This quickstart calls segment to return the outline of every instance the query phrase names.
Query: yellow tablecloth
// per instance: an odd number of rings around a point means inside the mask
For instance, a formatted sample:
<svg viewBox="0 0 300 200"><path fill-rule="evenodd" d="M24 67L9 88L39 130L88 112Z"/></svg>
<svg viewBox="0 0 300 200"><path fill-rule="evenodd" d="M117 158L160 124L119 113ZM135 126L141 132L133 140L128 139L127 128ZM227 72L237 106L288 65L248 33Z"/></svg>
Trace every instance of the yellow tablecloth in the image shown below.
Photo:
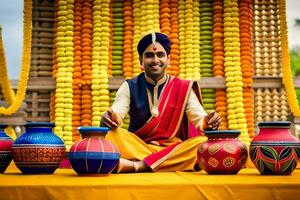
<svg viewBox="0 0 300 200"><path fill-rule="evenodd" d="M238 175L209 175L204 172L185 172L163 173L118 174L113 174L103 177L88 177L78 176L72 169L59 169L52 175L22 175L20 171L14 167L10 167L4 174L0 174L0 200L19 199L33 200L37 199L41 200L46 199L60 199L64 200L71 199L106 200L104 199L123 200L131 199L152 200L166 199L175 200L187 200L208 199L217 200L224 199L229 200L236 199L255 200L268 199L272 200L281 199L286 199L291 200L296 199L300 199L300 169L296 169L292 176L263 176L255 169L244 169L240 171Z"/></svg>

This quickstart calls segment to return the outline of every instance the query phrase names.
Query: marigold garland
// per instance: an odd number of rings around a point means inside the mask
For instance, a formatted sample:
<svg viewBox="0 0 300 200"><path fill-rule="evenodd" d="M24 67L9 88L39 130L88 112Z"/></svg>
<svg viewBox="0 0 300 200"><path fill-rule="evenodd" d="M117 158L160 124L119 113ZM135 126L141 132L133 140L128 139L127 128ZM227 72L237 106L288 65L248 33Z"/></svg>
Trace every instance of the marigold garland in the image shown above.
<svg viewBox="0 0 300 200"><path fill-rule="evenodd" d="M101 45L100 52L99 81L100 88L99 89L99 95L94 96L96 95L93 94L93 101L96 97L96 102L93 102L93 113L92 124L93 126L97 126L100 124L101 116L104 112L108 110L109 106L109 98L108 79L108 75L107 70L108 72L109 58L109 46L110 38L109 40L110 35L109 30L109 6L110 0L101 0Z"/></svg>
<svg viewBox="0 0 300 200"><path fill-rule="evenodd" d="M286 91L287 99L290 108L294 116L299 117L300 117L300 111L298 102L294 87L293 78L290 65L290 58L288 44L288 34L286 18L286 4L285 0L279 0L279 5L280 25L280 32L281 46L282 54L281 58L282 68L282 74L283 76L282 81Z"/></svg>
<svg viewBox="0 0 300 200"><path fill-rule="evenodd" d="M243 99L246 119L247 121L247 127L250 137L254 137L254 104L253 75L254 69L253 65L252 42L252 20L253 18L252 11L249 0L240 0L239 5L239 18L240 40L240 44L241 42L240 48L241 66L243 81Z"/></svg>
<svg viewBox="0 0 300 200"><path fill-rule="evenodd" d="M213 75L216 77L224 77L224 55L223 32L223 17L224 11L223 4L223 0L214 0L213 5L213 32L212 36L213 56ZM216 89L215 92L215 108L219 115L221 119L221 123L220 128L222 130L227 130L228 128L227 111L227 105L226 90L224 89Z"/></svg>
<svg viewBox="0 0 300 200"><path fill-rule="evenodd" d="M113 15L113 26L112 43L113 48L112 55L112 75L115 76L122 76L123 73L122 68L123 59L124 51L123 47L124 37L124 23L123 4L123 0L114 0L113 3L112 9Z"/></svg>
<svg viewBox="0 0 300 200"><path fill-rule="evenodd" d="M225 70L225 75L227 91L227 97L228 129L236 129L241 131L240 139L244 142L249 143L249 138L246 121L245 114L243 99L243 87L241 67L240 56L240 44L239 21L239 13L238 4L237 0L224 0L224 36L225 64L224 62Z"/></svg>
<svg viewBox="0 0 300 200"><path fill-rule="evenodd" d="M132 47L133 55L133 72L134 76L138 75L141 71L141 67L140 65L138 51L137 53L136 48L140 39L142 33L141 28L142 22L141 15L142 17L141 10L141 0L133 0L133 6L132 4L133 10L133 19L134 23L133 30L133 43Z"/></svg>
<svg viewBox="0 0 300 200"><path fill-rule="evenodd" d="M186 67L185 62L186 56L185 33L185 28L186 30L185 23L185 1L183 0L178 0L178 11L179 29L179 37L178 35L179 41L179 53L180 51L179 64L180 68L179 73L179 77L185 79L186 77Z"/></svg>
<svg viewBox="0 0 300 200"><path fill-rule="evenodd" d="M123 5L124 23L124 37L123 50L124 48L123 63L122 67L123 71L123 74L126 80L133 77L133 65L132 67L133 59L133 43L132 39L133 35L133 15L132 4L132 0L126 0Z"/></svg>
<svg viewBox="0 0 300 200"><path fill-rule="evenodd" d="M193 51L193 28L194 24L193 19L193 1L191 0L186 0L185 3L185 41L184 39L185 45L185 53L186 51L185 58L185 73L186 71L185 78L187 79L194 80L194 61L193 56L194 58Z"/></svg>
<svg viewBox="0 0 300 200"><path fill-rule="evenodd" d="M171 45L170 58L170 62L169 73L174 76L178 76L179 74L179 56L180 58L179 51L179 29L178 10L178 0L171 0L169 1L170 11L170 18L171 28L170 39L172 43Z"/></svg>
<svg viewBox="0 0 300 200"><path fill-rule="evenodd" d="M15 97L13 89L12 90L8 75L6 64L5 54L3 45L2 34L2 29L0 26L0 66L0 74L2 74L2 78L0 80L0 86L5 100L10 106L14 101Z"/></svg>
<svg viewBox="0 0 300 200"><path fill-rule="evenodd" d="M24 6L23 37L23 41L22 64L22 68L19 81L16 95L14 99L12 97L12 90L7 77L5 81L2 79L0 83L4 97L11 103L8 108L0 107L0 114L9 115L14 113L21 107L22 103L25 98L30 67L31 46L32 32L32 0L24 0ZM0 68L1 76L7 76L7 68L4 56L3 44L1 39L0 49L1 47L2 56L0 53Z"/></svg>
<svg viewBox="0 0 300 200"><path fill-rule="evenodd" d="M73 80L72 85L73 83L73 102L72 123L72 133L73 131L72 138L74 142L80 138L79 130L78 132L78 127L81 126L81 108L82 110L81 101L81 95L82 79L81 81L82 75L82 54L81 38L82 26L82 1L80 0L75 0L74 3L74 35L73 39L74 51L74 63Z"/></svg>

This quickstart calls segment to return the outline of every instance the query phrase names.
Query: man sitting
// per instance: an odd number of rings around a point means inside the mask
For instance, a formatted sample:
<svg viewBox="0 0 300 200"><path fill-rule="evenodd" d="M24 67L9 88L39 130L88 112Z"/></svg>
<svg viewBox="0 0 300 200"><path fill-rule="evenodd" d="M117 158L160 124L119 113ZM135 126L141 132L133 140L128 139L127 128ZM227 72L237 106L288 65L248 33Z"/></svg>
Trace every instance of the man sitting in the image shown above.
<svg viewBox="0 0 300 200"><path fill-rule="evenodd" d="M207 115L201 104L201 92L197 82L188 80L184 80L168 75L165 71L170 61L170 50L171 40L164 34L155 32L144 36L139 42L137 47L140 58L140 63L144 71L135 78L125 81L118 90L113 105L102 117L100 125L109 127L113 130L106 135L106 139L111 141L118 146L121 156L117 172L167 171L193 171L197 165L197 150L200 143L207 139L200 134L205 129L217 130L221 122L220 118L215 111ZM119 128L127 112L130 116L130 124L128 130Z"/></svg>

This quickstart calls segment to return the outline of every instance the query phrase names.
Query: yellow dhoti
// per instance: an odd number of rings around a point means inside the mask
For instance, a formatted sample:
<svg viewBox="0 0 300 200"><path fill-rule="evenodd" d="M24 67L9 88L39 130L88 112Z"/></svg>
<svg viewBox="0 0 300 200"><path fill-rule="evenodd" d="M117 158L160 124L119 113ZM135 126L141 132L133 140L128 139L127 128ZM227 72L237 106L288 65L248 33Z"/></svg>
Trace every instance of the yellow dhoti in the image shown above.
<svg viewBox="0 0 300 200"><path fill-rule="evenodd" d="M160 152L169 146L181 142L174 149L155 163L150 166L153 171L193 171L195 165L197 161L197 153L198 147L200 143L206 141L208 138L201 136L194 137L182 142L180 139L175 137L167 142L160 146L146 143L134 134L125 129L119 128L113 131L109 131L105 138L105 139L109 140L115 144L118 148L121 154L121 157L126 159L133 160L144 160L148 156L154 153Z"/></svg>

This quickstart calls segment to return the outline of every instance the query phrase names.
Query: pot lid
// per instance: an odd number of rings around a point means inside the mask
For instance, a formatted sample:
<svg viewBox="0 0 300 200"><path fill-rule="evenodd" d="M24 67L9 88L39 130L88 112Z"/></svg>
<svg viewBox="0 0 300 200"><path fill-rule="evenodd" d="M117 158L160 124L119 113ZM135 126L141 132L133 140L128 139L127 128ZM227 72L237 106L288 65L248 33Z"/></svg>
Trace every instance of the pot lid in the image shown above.
<svg viewBox="0 0 300 200"><path fill-rule="evenodd" d="M39 128L45 127L50 128L55 127L55 123L49 122L27 122L25 125L26 128L33 127L41 127Z"/></svg>
<svg viewBox="0 0 300 200"><path fill-rule="evenodd" d="M1 124L0 125L0 129L3 129L7 127L9 125Z"/></svg>
<svg viewBox="0 0 300 200"><path fill-rule="evenodd" d="M286 128L290 127L291 123L290 121L272 121L268 122L262 122L258 123L258 126L261 127L288 127Z"/></svg>
<svg viewBox="0 0 300 200"><path fill-rule="evenodd" d="M204 133L209 136L210 135L220 134L221 136L221 134L224 135L234 135L238 134L239 136L240 132L239 130L214 130L212 131L205 131Z"/></svg>
<svg viewBox="0 0 300 200"><path fill-rule="evenodd" d="M80 133L93 132L108 132L110 129L108 127L104 127L88 126L80 126L78 129L78 130Z"/></svg>

